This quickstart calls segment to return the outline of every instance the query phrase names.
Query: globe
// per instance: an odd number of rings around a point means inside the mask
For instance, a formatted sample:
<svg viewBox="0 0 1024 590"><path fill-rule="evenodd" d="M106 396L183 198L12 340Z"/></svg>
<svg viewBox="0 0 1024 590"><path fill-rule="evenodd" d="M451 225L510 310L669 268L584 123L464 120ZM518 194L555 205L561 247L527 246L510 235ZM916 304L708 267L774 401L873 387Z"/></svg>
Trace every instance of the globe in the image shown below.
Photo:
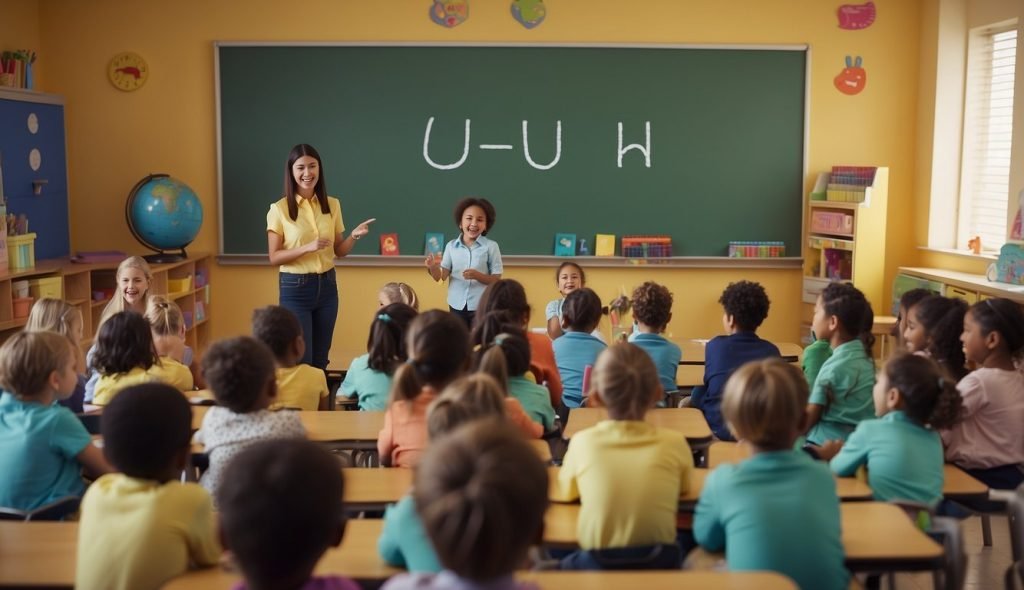
<svg viewBox="0 0 1024 590"><path fill-rule="evenodd" d="M152 262L169 262L184 259L185 249L195 238L202 224L203 218L202 206L195 192L184 183L166 174L151 174L139 181L130 192L126 204L126 216L130 231L139 242L159 254L145 257Z"/></svg>

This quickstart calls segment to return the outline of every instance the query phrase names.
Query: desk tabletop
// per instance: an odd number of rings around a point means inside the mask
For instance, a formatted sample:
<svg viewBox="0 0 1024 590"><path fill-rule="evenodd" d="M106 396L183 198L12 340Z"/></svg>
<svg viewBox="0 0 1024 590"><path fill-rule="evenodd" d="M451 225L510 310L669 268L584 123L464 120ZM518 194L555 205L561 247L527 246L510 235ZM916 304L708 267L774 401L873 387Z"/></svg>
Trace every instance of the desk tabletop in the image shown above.
<svg viewBox="0 0 1024 590"><path fill-rule="evenodd" d="M3 564L0 568L0 587L46 586L71 588L74 584L76 562L78 522L38 522L0 521L0 558Z"/></svg>
<svg viewBox="0 0 1024 590"><path fill-rule="evenodd" d="M742 588L756 588L760 590L796 590L797 586L788 578L780 574L768 572L721 572L699 571L605 571L573 572L551 571L539 571L537 572L521 572L516 575L517 579L532 581L542 588L585 588L589 590L633 590L637 588L648 590L678 590L682 588L697 588L709 590L730 590Z"/></svg>
<svg viewBox="0 0 1024 590"><path fill-rule="evenodd" d="M362 441L360 442L376 441L379 433L384 423L384 412L342 411L299 411L297 412L310 440L319 442ZM198 430L209 407L205 406L193 406L193 429Z"/></svg>
<svg viewBox="0 0 1024 590"><path fill-rule="evenodd" d="M681 365L703 365L705 361L705 348L706 340L684 339L674 339L673 341L681 347L682 355L680 362ZM778 347L783 360L790 362L794 362L799 361L802 356L803 348L798 344L782 342L784 343L773 343Z"/></svg>
<svg viewBox="0 0 1024 590"><path fill-rule="evenodd" d="M695 442L707 442L711 437L711 431L701 411L695 408L659 408L648 411L646 415L646 421L657 426L681 432L691 444ZM607 419L607 411L602 408L575 408L570 411L568 422L563 433L563 438L568 439L581 430L594 426L597 422Z"/></svg>

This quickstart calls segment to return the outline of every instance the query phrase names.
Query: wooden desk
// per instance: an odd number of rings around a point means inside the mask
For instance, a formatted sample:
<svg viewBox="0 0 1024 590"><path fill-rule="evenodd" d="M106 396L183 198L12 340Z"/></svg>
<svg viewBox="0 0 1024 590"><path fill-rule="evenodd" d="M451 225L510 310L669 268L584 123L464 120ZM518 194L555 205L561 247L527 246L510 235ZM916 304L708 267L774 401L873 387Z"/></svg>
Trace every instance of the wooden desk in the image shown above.
<svg viewBox="0 0 1024 590"><path fill-rule="evenodd" d="M369 412L299 411L297 412L310 440L317 442L330 443L337 448L368 451L375 451L377 438L384 423L384 412ZM193 429L198 430L202 424L202 420L209 408L204 406L193 407Z"/></svg>
<svg viewBox="0 0 1024 590"><path fill-rule="evenodd" d="M78 522L36 522L0 521L0 587L16 587L39 586L72 588L74 584L76 561Z"/></svg>
<svg viewBox="0 0 1024 590"><path fill-rule="evenodd" d="M930 570L939 567L943 553L942 547L917 528L898 506L877 502L840 503L842 534L842 540L846 555L846 566L854 570L876 570L891 571L914 570ZM551 504L545 516L544 543L553 547L574 548L578 546L576 526L580 506L575 504Z"/></svg>
<svg viewBox="0 0 1024 590"><path fill-rule="evenodd" d="M649 410L646 415L647 422L663 428L674 430L683 434L691 446L705 445L710 442L712 436L708 425L701 411L694 408L662 408ZM568 439L581 430L593 426L598 422L607 418L607 411L602 408L575 408L570 411L568 421L563 434L563 438Z"/></svg>
<svg viewBox="0 0 1024 590"><path fill-rule="evenodd" d="M679 365L703 365L705 361L705 348L706 340L698 340L684 339L673 341L681 347L682 355ZM783 359L787 362L796 362L800 360L803 352L803 348L797 344L789 343L775 343L778 348Z"/></svg>
<svg viewBox="0 0 1024 590"><path fill-rule="evenodd" d="M387 505L396 502L411 491L413 480L413 470L402 468L343 468L345 481L344 498L346 510L350 512L373 511L383 510Z"/></svg>
<svg viewBox="0 0 1024 590"><path fill-rule="evenodd" d="M977 480L956 466L948 463L944 465L944 482L942 492L944 497L954 500L964 500L983 499L988 497L989 489L985 484ZM708 448L708 468L712 469L723 463L732 463L740 461L749 456L748 448L744 445L731 442L715 442ZM845 478L837 478L838 487L842 490L849 480L859 481L859 478ZM840 496L843 500L847 499L840 490Z"/></svg>
<svg viewBox="0 0 1024 590"><path fill-rule="evenodd" d="M337 574L348 576L357 580L376 581L382 580L402 571L386 565L377 553L377 542L383 527L383 521L379 519L356 519L349 520L341 546L327 551L316 566L315 573L320 575ZM177 577L164 586L165 590L183 590L230 589L239 581L240 576L234 573L224 571L220 566L196 571Z"/></svg>
<svg viewBox="0 0 1024 590"><path fill-rule="evenodd" d="M521 572L516 575L517 579L535 582L539 586L546 589L585 588L589 590L633 590L640 588L647 590L678 590L684 588L696 588L708 590L732 590L744 588L756 588L760 590L797 590L797 585L783 575L769 572L713 572L691 571L631 571L579 572L541 571L539 572Z"/></svg>

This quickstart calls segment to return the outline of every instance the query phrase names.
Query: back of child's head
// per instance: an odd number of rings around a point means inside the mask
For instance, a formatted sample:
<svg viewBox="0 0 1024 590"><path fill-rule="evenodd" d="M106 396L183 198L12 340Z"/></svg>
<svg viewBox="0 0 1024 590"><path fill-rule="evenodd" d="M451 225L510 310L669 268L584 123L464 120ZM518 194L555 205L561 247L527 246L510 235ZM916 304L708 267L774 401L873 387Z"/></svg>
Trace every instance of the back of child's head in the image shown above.
<svg viewBox="0 0 1024 590"><path fill-rule="evenodd" d="M481 373L475 373L457 379L445 388L441 395L430 404L427 415L427 429L430 440L435 440L453 431L458 427L471 421L486 418L501 418L505 416L504 398L505 394L497 381L488 375Z"/></svg>
<svg viewBox="0 0 1024 590"><path fill-rule="evenodd" d="M732 316L736 326L739 330L753 332L761 325L768 315L770 307L770 301L765 290L761 284L756 282L743 280L729 284L722 293L719 300L725 313Z"/></svg>
<svg viewBox="0 0 1024 590"><path fill-rule="evenodd" d="M777 358L766 360L749 362L734 372L725 385L721 407L723 416L737 439L746 441L764 450L784 450L792 447L800 429L809 397L809 385L800 369Z"/></svg>
<svg viewBox="0 0 1024 590"><path fill-rule="evenodd" d="M935 361L923 356L902 353L894 356L884 365L883 373L887 390L896 389L899 393L903 403L902 409L907 416L919 423L937 429L948 429L957 423L961 417L962 403L961 397L956 387L956 380Z"/></svg>
<svg viewBox="0 0 1024 590"><path fill-rule="evenodd" d="M250 587L273 588L288 583L300 586L310 577L317 562L328 547L339 545L344 531L345 519L343 504L344 481L338 460L320 446L306 440L268 440L251 445L235 456L227 466L215 495L225 547L231 551Z"/></svg>
<svg viewBox="0 0 1024 590"><path fill-rule="evenodd" d="M110 375L127 372L140 367L147 370L158 362L158 358L149 322L141 315L132 311L122 311L113 315L100 327L97 337L92 362L93 368L103 375Z"/></svg>
<svg viewBox="0 0 1024 590"><path fill-rule="evenodd" d="M663 396L663 389L660 383L657 370L649 354L633 344L619 342L609 347L600 354L595 364L592 384L613 419L642 419L647 410L654 406L655 402Z"/></svg>
<svg viewBox="0 0 1024 590"><path fill-rule="evenodd" d="M980 327L983 337L993 332L997 332L1011 357L1016 361L1020 362L1024 356L1024 315L1019 304L1004 298L990 298L976 303L970 307L969 312L973 320Z"/></svg>
<svg viewBox="0 0 1024 590"><path fill-rule="evenodd" d="M634 289L631 298L631 303L634 319L645 325L659 330L664 328L670 320L673 301L673 295L666 287L651 281L647 281Z"/></svg>
<svg viewBox="0 0 1024 590"><path fill-rule="evenodd" d="M52 331L23 331L14 334L4 342L0 350L0 385L7 392L20 398L32 399L46 392L52 374L63 369L69 358L73 357L73 349L67 337Z"/></svg>
<svg viewBox="0 0 1024 590"><path fill-rule="evenodd" d="M486 228L480 233L485 236L494 227L496 219L496 212L494 207L491 202L484 198L474 197L467 197L460 200L456 205L453 212L455 221L457 227L461 228L462 224L462 218L465 212L469 207L476 206L483 211L486 218Z"/></svg>
<svg viewBox="0 0 1024 590"><path fill-rule="evenodd" d="M874 322L873 310L863 293L851 284L839 282L831 282L822 291L820 296L823 308L827 316L836 316L841 330L847 336L861 340L869 355L875 339L871 332Z"/></svg>
<svg viewBox="0 0 1024 590"><path fill-rule="evenodd" d="M512 279L500 279L487 287L481 296L476 313L474 327L476 326L476 319L493 312L503 311L507 313L510 321L521 325L528 321L531 311L523 285L517 281Z"/></svg>
<svg viewBox="0 0 1024 590"><path fill-rule="evenodd" d="M367 341L368 361L369 368L391 375L408 358L406 346L406 332L412 321L417 315L417 311L409 305L402 303L392 303L377 310L372 321Z"/></svg>
<svg viewBox="0 0 1024 590"><path fill-rule="evenodd" d="M70 338L73 324L76 319L81 323L81 312L75 307L63 300L51 298L41 298L35 302L31 310L25 327L25 331L54 331Z"/></svg>
<svg viewBox="0 0 1024 590"><path fill-rule="evenodd" d="M274 358L267 346L254 338L243 336L215 342L203 357L202 362L203 375L218 404L236 413L247 413L260 408L258 403L263 395L275 380Z"/></svg>
<svg viewBox="0 0 1024 590"><path fill-rule="evenodd" d="M192 417L190 404L180 391L164 383L154 382L125 387L104 409L101 419L101 429L103 437L103 451L109 462L119 471L133 478L163 480L174 466L175 460L190 447Z"/></svg>
<svg viewBox="0 0 1024 590"><path fill-rule="evenodd" d="M439 310L430 310L417 316L409 326L406 339L408 358L396 371L392 382L391 397L392 401L407 401L415 399L426 385L439 391L467 370L470 354L469 334L464 321L450 313Z"/></svg>
<svg viewBox="0 0 1024 590"><path fill-rule="evenodd" d="M443 567L466 579L482 583L509 575L523 563L530 545L540 540L544 516L548 503L548 474L537 454L512 426L498 421L480 420L463 426L430 445L420 460L414 477L413 498L425 530Z"/></svg>
<svg viewBox="0 0 1024 590"><path fill-rule="evenodd" d="M474 363L477 369L493 377L507 391L508 377L518 377L524 375L530 368L530 347L525 331L518 325L511 322L507 314L499 311L476 317L478 318L470 340L478 347L474 355Z"/></svg>
<svg viewBox="0 0 1024 590"><path fill-rule="evenodd" d="M602 308L600 300L594 291L585 287L574 290L566 297L562 307L563 324L569 330L581 332L591 332L598 326L602 313Z"/></svg>
<svg viewBox="0 0 1024 590"><path fill-rule="evenodd" d="M382 307L394 303L402 303L407 305L417 311L419 310L418 296L411 286L403 282L387 282L380 291Z"/></svg>
<svg viewBox="0 0 1024 590"><path fill-rule="evenodd" d="M184 316L177 304L162 296L157 295L149 298L147 306L146 317L150 324L153 334L159 336L175 336L180 334L185 326Z"/></svg>
<svg viewBox="0 0 1024 590"><path fill-rule="evenodd" d="M969 305L962 299L950 298L935 295L924 298L912 306L913 312L918 322L922 325L927 336L927 350L934 360L942 364L957 381L966 374L966 362L960 337L963 331L963 321Z"/></svg>
<svg viewBox="0 0 1024 590"><path fill-rule="evenodd" d="M564 271L574 272L578 274L580 287L585 286L586 281L585 276L585 272L581 266L575 262L565 261L560 264L556 270L555 278L556 284L560 283Z"/></svg>
<svg viewBox="0 0 1024 590"><path fill-rule="evenodd" d="M252 318L252 328L254 337L265 344L271 351L275 358L280 361L285 359L290 355L297 340L303 336L302 328L297 316L292 311L280 306L271 305L254 310Z"/></svg>

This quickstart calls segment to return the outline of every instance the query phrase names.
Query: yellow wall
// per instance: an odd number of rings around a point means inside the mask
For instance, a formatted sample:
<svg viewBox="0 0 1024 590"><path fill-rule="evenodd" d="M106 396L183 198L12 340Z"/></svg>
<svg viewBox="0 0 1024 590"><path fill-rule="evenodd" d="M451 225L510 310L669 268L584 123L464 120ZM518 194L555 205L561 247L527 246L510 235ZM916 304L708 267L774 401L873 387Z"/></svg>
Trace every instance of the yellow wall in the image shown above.
<svg viewBox="0 0 1024 590"><path fill-rule="evenodd" d="M721 43L805 43L811 46L808 188L818 172L837 164L890 166L889 215L905 219L912 213L920 8L918 1L883 2L875 25L856 33L838 29L835 14L838 2L799 0L706 2L701 0L563 0L550 2L547 22L529 32L509 17L509 1L473 0L470 20L452 31L436 26L427 18L427 0L372 2L313 0L296 5L268 0L180 0L173 2L40 0L39 25L46 61L46 90L66 96L73 246L77 249L140 249L121 222L123 201L132 184L149 172L165 171L189 183L203 198L207 219L193 249L217 250L216 170L213 41L221 40L312 41L437 41ZM763 333L773 339L793 341L798 337L801 280L799 271L629 270L591 269L591 282L603 299L650 277L668 284L677 297L672 333L707 337L721 330L717 296L728 281L745 278L764 282L775 305ZM332 356L335 364L361 351L377 285L389 280L407 280L419 289L428 305L443 305L444 287L427 284L424 271L341 268L342 309ZM246 331L251 308L276 301L275 271L271 268L217 267L211 319L217 337ZM144 89L127 95L116 90L105 80L105 66L112 54L124 50L133 50L147 58L152 74ZM847 54L862 57L869 77L865 92L855 97L842 96L831 85ZM524 282L537 313L555 294L551 269L510 268L506 274ZM884 264L888 275L912 257L913 236L902 224L889 223ZM269 203L277 197L277 187L267 187L267 193L252 197ZM302 116L301 90L297 88L295 110L281 116ZM344 179L333 179L332 186L344 187Z"/></svg>

